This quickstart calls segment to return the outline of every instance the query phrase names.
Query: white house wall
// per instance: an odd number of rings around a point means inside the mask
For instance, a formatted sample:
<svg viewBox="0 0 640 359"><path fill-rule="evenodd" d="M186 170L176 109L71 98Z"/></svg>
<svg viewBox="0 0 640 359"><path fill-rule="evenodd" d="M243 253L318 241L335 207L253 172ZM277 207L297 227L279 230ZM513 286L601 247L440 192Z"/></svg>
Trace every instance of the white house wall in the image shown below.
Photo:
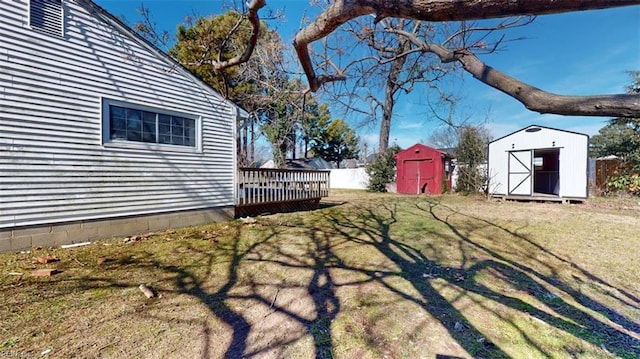
<svg viewBox="0 0 640 359"><path fill-rule="evenodd" d="M541 127L539 132L526 132L525 129L499 139L489 144L489 172L490 184L489 189L491 194L507 195L508 171L508 151L545 149L560 148L560 174L560 197L566 197L587 198L587 166L588 136L570 132Z"/></svg>
<svg viewBox="0 0 640 359"><path fill-rule="evenodd" d="M55 37L31 30L28 23L28 0L2 0L0 7L0 228L26 225L205 208L233 206L234 166L234 133L235 109L170 61L154 52L140 40L98 19L100 15L79 5L81 0L65 0L65 37ZM116 148L103 145L102 132L102 99L121 101L201 117L201 145L198 151L163 151L141 148Z"/></svg>

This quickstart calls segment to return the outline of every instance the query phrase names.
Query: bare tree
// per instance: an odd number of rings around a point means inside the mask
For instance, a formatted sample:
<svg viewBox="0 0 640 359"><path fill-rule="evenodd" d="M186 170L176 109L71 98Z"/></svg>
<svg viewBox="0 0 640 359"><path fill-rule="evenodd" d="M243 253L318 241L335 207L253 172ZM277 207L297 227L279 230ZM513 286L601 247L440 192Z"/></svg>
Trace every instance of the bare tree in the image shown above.
<svg viewBox="0 0 640 359"><path fill-rule="evenodd" d="M427 144L435 148L442 149L452 149L457 147L458 139L458 134L455 127L445 125L436 128L431 134L427 140Z"/></svg>
<svg viewBox="0 0 640 359"><path fill-rule="evenodd" d="M539 15L616 7L640 4L640 0L551 0L539 1L517 0L489 0L483 1L461 0L401 0L393 1L359 0L336 0L331 6L297 34L294 40L294 46L312 91L316 91L325 83L347 79L345 73L339 69L332 73L316 74L309 50L310 44L326 37L344 24L363 15L374 15L376 24L389 17L429 21L434 22L471 20L526 15ZM593 96L567 96L550 93L532 86L507 75L485 64L477 58L472 50L467 48L451 48L430 42L407 31L387 27L388 32L403 36L422 52L434 54L442 63L457 62L466 71L482 82L503 92L519 101L532 111L565 115L640 117L640 94L599 95Z"/></svg>
<svg viewBox="0 0 640 359"><path fill-rule="evenodd" d="M421 37L435 38L443 27L436 28L429 23L404 19L383 19L384 26L374 26L367 17L354 21L352 26L347 27L346 31L350 34L361 44L366 46L370 51L361 58L352 60L353 70L348 77L357 79L353 82L353 88L335 92L333 96L341 96L352 97L359 92L361 102L370 104L368 120L376 122L380 119L379 152L385 152L388 147L394 109L399 97L412 92L417 84L424 83L437 87L436 83L446 74L453 70L453 66L444 66L425 57L419 52L410 53L412 46L411 42L403 36L386 32L384 28L391 28L409 32ZM351 109L359 102L353 101L343 102ZM329 63L331 59L324 59L325 63ZM362 108L359 112L367 112Z"/></svg>
<svg viewBox="0 0 640 359"><path fill-rule="evenodd" d="M318 66L329 72L330 68L339 69L349 80L334 83L329 91L336 104L340 104L350 112L358 113L364 116L364 122L379 123L380 129L378 152L385 152L388 146L393 114L400 97L425 87L430 90L423 95L420 102L428 102L427 111L414 111L424 121L429 117L442 118L438 113L443 105L449 109L457 100L451 90L442 84L454 73L460 74L459 67L455 62L443 63L434 56L430 56L403 34L410 33L414 37L454 48L479 51L485 53L492 52L502 43L504 36L499 38L492 43L490 39L497 31L525 25L533 21L532 17L511 18L498 22L493 26L480 27L468 22L450 23L436 23L403 19L394 19L386 18L375 24L372 17L365 16L350 22L325 41L321 50L314 54L314 59L320 59ZM429 109L434 116L428 116ZM342 62L347 64L338 67Z"/></svg>

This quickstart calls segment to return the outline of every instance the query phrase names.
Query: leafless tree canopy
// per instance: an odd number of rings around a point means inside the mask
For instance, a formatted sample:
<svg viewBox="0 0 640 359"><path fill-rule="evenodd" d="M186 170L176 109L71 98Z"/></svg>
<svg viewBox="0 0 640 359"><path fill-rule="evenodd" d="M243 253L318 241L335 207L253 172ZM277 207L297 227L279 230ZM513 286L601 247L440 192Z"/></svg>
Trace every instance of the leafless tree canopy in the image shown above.
<svg viewBox="0 0 640 359"><path fill-rule="evenodd" d="M310 44L326 37L347 22L363 15L375 15L377 22L390 17L429 21L452 21L473 20L523 15L537 15L618 7L640 4L640 0L542 0L538 1L520 0L402 0L391 1L376 0L337 0L305 28L298 33L294 40L294 46L309 83L311 91L316 91L326 82L345 80L345 74L338 70L334 73L316 74L309 50ZM421 51L434 54L443 62L459 62L464 69L480 81L501 91L523 103L530 110L542 113L550 113L568 115L630 117L640 117L640 95L630 94L587 96L567 96L550 93L534 87L507 75L483 63L468 49L450 49L440 45L428 43L423 39L389 27L388 31L403 36Z"/></svg>

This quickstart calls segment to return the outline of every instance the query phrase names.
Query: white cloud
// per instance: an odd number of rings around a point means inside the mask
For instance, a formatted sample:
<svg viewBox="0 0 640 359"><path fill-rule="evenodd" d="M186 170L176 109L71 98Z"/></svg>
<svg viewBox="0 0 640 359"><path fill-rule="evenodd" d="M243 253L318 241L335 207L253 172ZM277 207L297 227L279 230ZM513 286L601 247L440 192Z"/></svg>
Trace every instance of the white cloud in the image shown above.
<svg viewBox="0 0 640 359"><path fill-rule="evenodd" d="M409 121L400 121L397 127L397 129L402 130L408 130L415 129L424 128L424 124L420 121L411 122Z"/></svg>

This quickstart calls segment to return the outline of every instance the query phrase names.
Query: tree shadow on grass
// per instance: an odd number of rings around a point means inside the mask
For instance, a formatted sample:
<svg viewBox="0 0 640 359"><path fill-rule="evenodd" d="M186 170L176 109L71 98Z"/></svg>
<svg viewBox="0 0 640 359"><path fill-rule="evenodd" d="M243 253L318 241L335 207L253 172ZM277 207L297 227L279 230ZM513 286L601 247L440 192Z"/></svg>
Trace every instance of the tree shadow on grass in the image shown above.
<svg viewBox="0 0 640 359"><path fill-rule="evenodd" d="M522 242L526 246L531 247L534 252L542 253L549 261L559 262L567 265L576 270L587 279L597 284L606 289L606 294L624 303L637 309L640 309L640 298L621 288L616 287L603 279L589 272L579 265L564 258L563 258L516 231L510 230L503 226L477 217L465 214L439 202L433 201L427 203L430 208L427 209L417 204L416 208L424 212L428 212L430 216L442 223L445 223L460 238L460 232L456 233L446 219L434 213L434 208L439 207L449 212L449 215L460 216L467 218L473 223L482 224L495 228ZM583 305L598 311L604 310L608 314L613 317L617 316L613 313L609 313L606 307L597 302L589 303L589 299L580 293L573 293L578 294L576 299ZM472 244L476 247L495 256L499 256L498 253L471 241L467 236L462 236L466 242ZM547 276L547 279L551 280L554 285L570 288L566 284L556 280L555 278ZM545 265L550 268L548 264L538 261L541 265ZM620 324L627 326L631 325L631 323ZM636 331L640 332L640 327L636 327ZM535 258L530 257L528 258L535 261Z"/></svg>
<svg viewBox="0 0 640 359"><path fill-rule="evenodd" d="M577 302L585 307L602 314L615 323L632 332L640 333L640 325L624 317L614 310L582 293L560 279L554 265L558 263L565 265L577 271L587 279L599 285L604 294L616 300L621 304L635 308L640 308L640 300L635 296L620 288L614 286L583 268L577 264L565 259L536 243L526 236L480 218L464 214L459 211L438 202L427 202L429 208L423 208L419 204L415 206L420 210L427 213L434 219L444 224L462 241L519 271L547 283L571 296ZM486 225L507 233L512 240L521 241L521 248L531 248L532 254L526 256L527 261L535 263L548 269L552 275L544 275L531 267L509 258L495 250L474 240L469 236L462 233L448 218L452 216L461 216L467 219L469 223L475 223L475 227L479 228ZM436 208L441 208L449 214L436 214ZM538 253L543 255L544 261L536 258Z"/></svg>
<svg viewBox="0 0 640 359"><path fill-rule="evenodd" d="M333 230L358 243L374 247L400 268L399 276L411 283L421 296L417 298L401 293L397 294L420 305L443 325L457 342L471 355L487 357L509 357L506 353L483 337L480 329L475 327L444 297L424 278L433 276L435 269L437 277L466 292L476 294L538 319L553 327L620 356L631 357L640 353L640 341L630 333L639 333L638 324L573 288L555 276L544 275L533 268L510 259L496 250L492 250L473 240L465 232L469 233L486 226L493 226L507 232L511 238L521 239L533 247L548 260L562 260L559 256L535 244L526 237L484 220L466 216L464 230L435 211L440 204L436 202L428 202L429 208L417 207L432 219L445 225L461 242L487 255L490 259L479 261L468 267L440 267L436 260L428 258L417 249L402 241L393 239L390 233L391 228L397 221L397 211L394 205L382 204L376 211L369 208L359 208L357 216L346 216L342 213L332 215L327 219L333 223ZM513 287L527 293L560 315L551 314L518 298L497 291L477 282L478 273L490 269ZM580 305L604 315L614 323L607 323L549 291L539 281L567 294L576 300ZM551 356L531 336L512 322L511 326L517 329L524 340L542 355ZM607 284L577 265L571 265L588 278L602 284ZM634 296L627 296L620 304L636 301ZM434 231L433 235L443 235L439 231ZM504 322L510 322L509 318L503 317ZM502 316L494 311L494 315Z"/></svg>
<svg viewBox="0 0 640 359"><path fill-rule="evenodd" d="M232 337L225 354L225 358L238 358L254 356L279 346L290 344L308 334L313 338L315 357L320 359L333 358L333 339L331 333L331 324L340 310L340 303L335 294L335 284L326 264L336 260L327 239L317 233L309 233L308 247L304 261L277 250L278 246L273 243L281 233L277 225L261 225L262 236L251 243L245 243L247 239L242 236L242 225L236 224L237 232L226 250L227 271L226 282L214 292L207 291L206 277L191 272L184 267L167 266L155 261L154 267L176 275L175 282L179 293L196 297L207 306L213 315L224 322L232 330ZM278 292L283 289L294 288L296 285L276 284L274 279L264 283L249 279L239 279L239 273L243 264L261 262L261 256L265 253L269 255L277 254L286 261L281 262L289 267L310 270L312 273L305 290L312 300L314 317L310 319L277 303ZM238 301L246 301L262 305L273 313L278 313L304 326L306 331L295 338L288 338L283 341L277 341L269 346L248 350L247 341L253 326L241 313L235 310L228 304L229 300ZM199 251L192 248L194 258L208 262L203 265L210 268L213 264L211 253ZM260 294L258 288L275 285L279 288L274 297L270 298L264 294ZM243 286L252 288L247 294L234 294L233 290ZM207 347L203 351L203 358L208 356Z"/></svg>
<svg viewBox="0 0 640 359"><path fill-rule="evenodd" d="M450 268L443 268L425 256L417 249L407 244L393 239L390 234L391 227L397 222L395 206L382 205L379 211L375 211L369 208L358 208L358 218L350 218L339 213L335 213L327 218L335 232L359 244L373 247L396 265L400 271L382 273L365 271L371 278L402 298L420 305L425 311L438 320L454 339L470 354L476 357L497 358L509 358L507 354L483 335L469 320L432 286L425 276L431 269L436 268L442 273L452 277L447 279L453 281L454 272L448 273ZM420 293L420 297L416 297L392 287L384 280L395 276L401 278L409 282ZM359 272L360 268L346 268Z"/></svg>
<svg viewBox="0 0 640 359"><path fill-rule="evenodd" d="M336 337L333 323L346 306L337 295L337 289L372 283L407 302L415 304L437 321L461 348L474 357L493 358L508 358L509 354L487 335L488 328L482 327L457 305L463 296L516 330L527 346L542 356L556 356L541 345L529 327L523 329L508 315L488 303L496 303L524 316L533 318L555 329L623 357L632 357L640 353L637 323L576 289L549 270L543 272L529 261L551 268L554 261L569 265L585 277L621 294L616 299L627 305L637 304L637 298L613 287L589 272L540 246L524 235L483 219L470 216L431 199L410 208L398 209L392 201L365 206L338 206L314 212L311 220L305 220L305 214L260 218L252 226L232 221L227 237L211 247L186 245L183 262L157 259L151 248L145 256L124 256L116 264L158 270L168 275L164 280L170 282L167 291L195 298L206 307L211 316L223 322L230 332L230 340L224 352L226 359L277 354L283 356L283 348L305 337L312 338L314 358L331 358L335 356ZM424 254L430 243L415 245L394 231L395 225L405 229L404 214L417 215L441 227L437 230L422 229L420 235L442 240L453 238L464 258L461 265L443 265L441 256ZM256 329L256 317L244 309L258 306L269 315L276 314L304 329L301 333L255 344L251 339ZM490 247L471 234L487 228L499 229L512 241L518 241L531 250L525 262L506 251ZM363 252L380 254L392 264L354 262L342 256L342 245L361 247ZM132 287L136 284L106 276L79 279L77 288L86 289L97 286ZM205 321L192 324L202 326L203 343L202 358L213 356L209 349L217 339ZM278 296L285 290L301 294L308 302L307 313ZM247 270L247 266L261 266L284 273L285 279L256 274L256 269ZM502 291L487 283L483 276L488 272L518 294ZM389 283L392 278L401 279L416 290L407 291ZM549 287L572 297L580 306L551 293ZM305 273L297 280L287 281L288 273ZM598 318L583 308L603 314L609 321ZM443 295L441 282L451 289ZM548 309L542 309L527 298L543 304ZM349 281L340 277L340 272L349 274ZM225 276L215 272L224 267ZM453 353L438 353L442 357Z"/></svg>

